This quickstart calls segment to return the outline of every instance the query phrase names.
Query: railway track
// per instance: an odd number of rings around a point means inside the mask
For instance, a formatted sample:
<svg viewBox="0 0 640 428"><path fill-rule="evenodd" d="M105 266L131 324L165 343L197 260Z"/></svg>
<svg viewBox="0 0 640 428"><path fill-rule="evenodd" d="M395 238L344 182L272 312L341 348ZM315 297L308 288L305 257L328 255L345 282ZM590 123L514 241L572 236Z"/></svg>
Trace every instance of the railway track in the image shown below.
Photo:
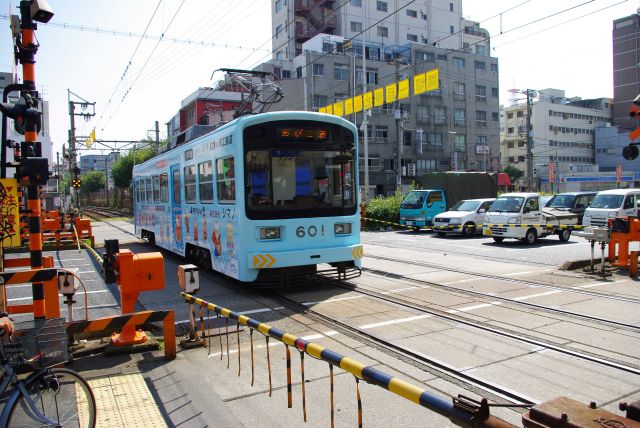
<svg viewBox="0 0 640 428"><path fill-rule="evenodd" d="M468 270L447 265L397 258L367 254L365 257L374 259L407 264L411 265L442 270L483 278L490 279L536 287L584 295L636 304L640 304L640 299L632 296L610 293L591 291L577 288L565 287L547 283L510 277ZM444 286L446 285L425 281L423 282L433 285Z"/></svg>

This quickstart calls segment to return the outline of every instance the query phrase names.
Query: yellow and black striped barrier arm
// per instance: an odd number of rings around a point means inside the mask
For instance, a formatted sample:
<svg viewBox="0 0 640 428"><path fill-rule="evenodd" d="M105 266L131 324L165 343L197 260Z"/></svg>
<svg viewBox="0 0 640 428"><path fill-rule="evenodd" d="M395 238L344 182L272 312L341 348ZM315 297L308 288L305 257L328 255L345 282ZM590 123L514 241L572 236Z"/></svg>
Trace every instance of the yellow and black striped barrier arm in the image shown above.
<svg viewBox="0 0 640 428"><path fill-rule="evenodd" d="M385 224L402 228L410 229L414 229L414 230L419 228L421 227L404 225L397 223L381 220L365 217L361 217L361 220L365 221L369 221L378 223ZM428 226L423 228L424 229L431 229Z"/></svg>
<svg viewBox="0 0 640 428"><path fill-rule="evenodd" d="M57 274L57 269L46 269L43 268L39 269L34 269L12 272L0 272L0 285L9 285L29 283L40 283L52 280Z"/></svg>
<svg viewBox="0 0 640 428"><path fill-rule="evenodd" d="M507 228L529 228L536 227L534 228L557 229L562 229L581 230L585 228L585 226L579 225L562 225L540 224L484 224L483 227L486 228L498 227Z"/></svg>
<svg viewBox="0 0 640 428"><path fill-rule="evenodd" d="M273 338L288 346L292 346L312 357L327 362L332 366L336 366L369 383L383 388L397 395L422 406L448 418L457 425L466 427L487 426L492 425L474 425L474 413L457 406L451 398L444 398L433 394L421 388L387 374L371 366L367 366L351 358L340 354L315 343L306 340L238 313L183 292L179 295L188 303L201 306L223 317L234 320L240 324L259 331L268 338ZM484 422L485 424L490 420L504 422L490 415Z"/></svg>

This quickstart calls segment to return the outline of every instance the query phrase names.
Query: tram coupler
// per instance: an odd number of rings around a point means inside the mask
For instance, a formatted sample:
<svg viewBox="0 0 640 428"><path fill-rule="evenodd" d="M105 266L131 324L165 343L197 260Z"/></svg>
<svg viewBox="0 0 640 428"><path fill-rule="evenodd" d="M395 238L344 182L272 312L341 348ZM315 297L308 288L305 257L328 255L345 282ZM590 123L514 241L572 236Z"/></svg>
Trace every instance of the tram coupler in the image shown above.
<svg viewBox="0 0 640 428"><path fill-rule="evenodd" d="M514 426L498 418L491 416L490 411L490 407L486 398L483 398L479 401L463 395L458 395L457 397L453 397L453 407L470 415L471 426L474 428L514 428Z"/></svg>
<svg viewBox="0 0 640 428"><path fill-rule="evenodd" d="M534 406L523 414L522 419L523 426L527 428L576 427L613 427L640 428L640 423L637 419L633 419L631 416L638 416L639 405L640 403L636 402L629 406L624 406L627 412L627 417L617 415L602 409L597 408L596 404L593 402L588 405L566 397L559 397ZM630 413L629 411L631 406L635 406ZM620 409L622 410L622 405L627 403L621 403Z"/></svg>
<svg viewBox="0 0 640 428"><path fill-rule="evenodd" d="M619 405L619 409L622 411L626 411L626 417L629 419L640 422L640 400L629 404L625 402L621 402Z"/></svg>

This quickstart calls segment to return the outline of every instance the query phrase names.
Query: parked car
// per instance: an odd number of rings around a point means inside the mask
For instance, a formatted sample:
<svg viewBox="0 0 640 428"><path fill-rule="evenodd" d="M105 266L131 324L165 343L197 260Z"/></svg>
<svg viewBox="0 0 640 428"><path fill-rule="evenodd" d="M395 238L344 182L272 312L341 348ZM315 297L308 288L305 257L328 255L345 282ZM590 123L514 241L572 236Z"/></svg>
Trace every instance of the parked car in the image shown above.
<svg viewBox="0 0 640 428"><path fill-rule="evenodd" d="M460 201L449 210L434 217L434 229L438 235L442 236L447 233L457 233L466 236L471 236L477 232L482 233L482 226L486 213L493 202L496 198L487 198L483 199L470 199Z"/></svg>
<svg viewBox="0 0 640 428"><path fill-rule="evenodd" d="M545 207L548 202L554 197L551 196L540 196L540 201L541 207Z"/></svg>
<svg viewBox="0 0 640 428"><path fill-rule="evenodd" d="M640 205L640 189L614 189L599 192L592 201L590 205L585 211L583 219L583 226L587 227L592 226L607 226L609 218L632 216L638 216Z"/></svg>
<svg viewBox="0 0 640 428"><path fill-rule="evenodd" d="M562 211L567 211L576 214L578 217L578 224L582 224L583 215L585 211L598 192L573 192L561 193L554 196L544 205L545 207Z"/></svg>

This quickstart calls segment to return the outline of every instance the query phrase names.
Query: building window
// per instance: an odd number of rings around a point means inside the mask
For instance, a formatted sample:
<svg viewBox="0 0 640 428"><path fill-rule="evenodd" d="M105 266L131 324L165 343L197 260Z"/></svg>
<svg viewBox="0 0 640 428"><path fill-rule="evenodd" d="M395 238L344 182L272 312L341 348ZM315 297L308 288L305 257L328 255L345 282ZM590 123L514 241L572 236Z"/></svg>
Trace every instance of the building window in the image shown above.
<svg viewBox="0 0 640 428"><path fill-rule="evenodd" d="M411 34L407 34L407 39L408 41L417 42L417 35Z"/></svg>
<svg viewBox="0 0 640 428"><path fill-rule="evenodd" d="M339 64L335 64L334 67L334 78L335 80L348 81L349 79L349 67L346 65Z"/></svg>
<svg viewBox="0 0 640 428"><path fill-rule="evenodd" d="M377 26L377 35L381 37L388 37L388 27L381 26Z"/></svg>
<svg viewBox="0 0 640 428"><path fill-rule="evenodd" d="M449 4L450 11L454 12L452 11L454 11L454 4L452 3Z"/></svg>
<svg viewBox="0 0 640 428"><path fill-rule="evenodd" d="M478 101L482 101L482 102L486 101L486 86L480 85L476 85L476 100Z"/></svg>
<svg viewBox="0 0 640 428"><path fill-rule="evenodd" d="M417 105L416 119L417 123L427 123L429 122L429 118L428 107L427 105L419 105L421 104Z"/></svg>
<svg viewBox="0 0 640 428"><path fill-rule="evenodd" d="M388 140L388 127L384 126L376 126L375 129L375 133L374 135L376 144L377 143L386 143Z"/></svg>
<svg viewBox="0 0 640 428"><path fill-rule="evenodd" d="M406 15L413 18L417 18L417 12L416 10L406 9Z"/></svg>
<svg viewBox="0 0 640 428"><path fill-rule="evenodd" d="M436 160L434 159L419 159L415 162L417 162L417 169L421 171L435 171L436 169Z"/></svg>
<svg viewBox="0 0 640 428"><path fill-rule="evenodd" d="M327 105L328 100L326 95L314 95L313 98L313 108L317 109L321 107L323 107Z"/></svg>
<svg viewBox="0 0 640 428"><path fill-rule="evenodd" d="M388 9L387 2L381 1L378 0L376 4L376 9L379 11L383 12L387 12Z"/></svg>
<svg viewBox="0 0 640 428"><path fill-rule="evenodd" d="M497 98L499 95L498 88L492 88L492 96Z"/></svg>
<svg viewBox="0 0 640 428"><path fill-rule="evenodd" d="M514 148L514 143L513 141L510 141L507 143L507 147L510 148Z"/></svg>
<svg viewBox="0 0 640 428"><path fill-rule="evenodd" d="M487 112L483 110L476 110L476 126L480 126L485 127L487 126Z"/></svg>
<svg viewBox="0 0 640 428"><path fill-rule="evenodd" d="M459 152L466 152L466 136L463 134L455 134L454 137L454 151Z"/></svg>
<svg viewBox="0 0 640 428"><path fill-rule="evenodd" d="M437 59L438 61L442 61L447 62L447 55L437 55Z"/></svg>
<svg viewBox="0 0 640 428"><path fill-rule="evenodd" d="M282 73L282 78L285 79L290 79L291 77L291 71L289 70L283 70Z"/></svg>
<svg viewBox="0 0 640 428"><path fill-rule="evenodd" d="M433 53L429 52L416 52L415 55L416 61L432 61L435 59L435 55Z"/></svg>
<svg viewBox="0 0 640 428"><path fill-rule="evenodd" d="M282 30L282 26L281 24L276 27L276 32L275 37L279 39L280 33Z"/></svg>
<svg viewBox="0 0 640 428"><path fill-rule="evenodd" d="M235 181L234 158L232 157L216 159L217 186L218 198L218 203L235 203Z"/></svg>
<svg viewBox="0 0 640 428"><path fill-rule="evenodd" d="M487 137L485 136L480 136L480 135L476 137L476 144L479 145L487 145Z"/></svg>
<svg viewBox="0 0 640 428"><path fill-rule="evenodd" d="M212 161L209 161L198 164L198 175L199 193L200 203L213 203L213 166Z"/></svg>
<svg viewBox="0 0 640 428"><path fill-rule="evenodd" d="M523 155L519 156L518 157L518 162L524 162L525 160L525 156L521 156Z"/></svg>
<svg viewBox="0 0 640 428"><path fill-rule="evenodd" d="M465 126L465 109L457 108L458 109L454 109L454 125L457 126Z"/></svg>
<svg viewBox="0 0 640 428"><path fill-rule="evenodd" d="M491 70L492 72L496 72L497 74L498 70L498 64L496 63L492 63L491 66Z"/></svg>
<svg viewBox="0 0 640 428"><path fill-rule="evenodd" d="M499 121L499 113L497 112L492 112L492 121L497 121L495 122Z"/></svg>
<svg viewBox="0 0 640 428"><path fill-rule="evenodd" d="M445 124L446 122L447 111L445 106L436 106L434 110L435 122L435 124Z"/></svg>
<svg viewBox="0 0 640 428"><path fill-rule="evenodd" d="M275 13L278 13L282 8L282 0L276 0L275 5Z"/></svg>
<svg viewBox="0 0 640 428"><path fill-rule="evenodd" d="M363 27L361 22L353 21L350 22L351 32L355 32L359 33L362 32Z"/></svg>
<svg viewBox="0 0 640 428"><path fill-rule="evenodd" d="M324 64L320 64L314 63L313 66L313 75L316 76L324 76Z"/></svg>
<svg viewBox="0 0 640 428"><path fill-rule="evenodd" d="M195 165L194 165L184 167L184 173L185 201L188 203L196 203L196 169Z"/></svg>
<svg viewBox="0 0 640 428"><path fill-rule="evenodd" d="M465 98L465 84L463 83L458 82L454 82L454 99L459 101L463 101Z"/></svg>
<svg viewBox="0 0 640 428"><path fill-rule="evenodd" d="M298 78L302 78L302 67L300 66L296 68L296 77Z"/></svg>
<svg viewBox="0 0 640 428"><path fill-rule="evenodd" d="M479 61L475 61L475 68L476 70L480 70L484 71L486 68L486 64L483 62Z"/></svg>
<svg viewBox="0 0 640 428"><path fill-rule="evenodd" d="M408 147L410 147L412 144L412 131L404 131L403 134L403 146Z"/></svg>
<svg viewBox="0 0 640 428"><path fill-rule="evenodd" d="M522 111L518 111L516 115L519 119L520 118L524 116L524 111L520 110Z"/></svg>
<svg viewBox="0 0 640 428"><path fill-rule="evenodd" d="M450 33L453 34L454 34L454 26L450 26Z"/></svg>
<svg viewBox="0 0 640 428"><path fill-rule="evenodd" d="M362 0L351 0L351 6L358 7L362 7Z"/></svg>
<svg viewBox="0 0 640 428"><path fill-rule="evenodd" d="M465 62L464 58L454 57L453 58L453 63L456 67L460 68L464 68L465 66Z"/></svg>
<svg viewBox="0 0 640 428"><path fill-rule="evenodd" d="M485 47L484 45L476 44L475 47L475 51L476 55L483 56L485 55Z"/></svg>
<svg viewBox="0 0 640 428"><path fill-rule="evenodd" d="M367 74L367 84L377 84L378 82L378 72L376 71L369 71L368 69Z"/></svg>
<svg viewBox="0 0 640 428"><path fill-rule="evenodd" d="M507 133L509 134L513 134L514 132L514 127L510 127L509 126L508 131Z"/></svg>
<svg viewBox="0 0 640 428"><path fill-rule="evenodd" d="M427 142L430 144L441 145L443 142L443 134L441 133L428 133L427 136Z"/></svg>

